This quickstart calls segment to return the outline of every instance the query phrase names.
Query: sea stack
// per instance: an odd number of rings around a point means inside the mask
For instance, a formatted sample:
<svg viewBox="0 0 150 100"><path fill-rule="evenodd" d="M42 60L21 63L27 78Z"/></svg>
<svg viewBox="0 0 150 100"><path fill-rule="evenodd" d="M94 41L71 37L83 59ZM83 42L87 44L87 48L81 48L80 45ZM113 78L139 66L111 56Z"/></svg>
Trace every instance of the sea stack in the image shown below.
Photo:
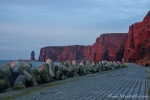
<svg viewBox="0 0 150 100"><path fill-rule="evenodd" d="M31 60L35 60L35 54L33 50L31 53Z"/></svg>

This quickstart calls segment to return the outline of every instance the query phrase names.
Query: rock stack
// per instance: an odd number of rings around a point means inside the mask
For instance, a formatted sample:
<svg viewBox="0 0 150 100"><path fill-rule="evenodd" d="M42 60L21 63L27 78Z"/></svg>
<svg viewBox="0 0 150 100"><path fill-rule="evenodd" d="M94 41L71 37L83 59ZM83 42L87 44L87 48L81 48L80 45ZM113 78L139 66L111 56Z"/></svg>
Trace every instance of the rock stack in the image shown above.
<svg viewBox="0 0 150 100"><path fill-rule="evenodd" d="M33 50L31 53L31 60L35 60L35 54Z"/></svg>

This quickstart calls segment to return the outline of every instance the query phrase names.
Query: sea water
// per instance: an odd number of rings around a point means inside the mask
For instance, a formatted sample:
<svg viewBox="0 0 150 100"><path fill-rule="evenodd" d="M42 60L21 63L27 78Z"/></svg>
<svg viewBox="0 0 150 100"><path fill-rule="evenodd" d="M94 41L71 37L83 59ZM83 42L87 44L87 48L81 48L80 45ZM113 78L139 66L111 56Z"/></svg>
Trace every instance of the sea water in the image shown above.
<svg viewBox="0 0 150 100"><path fill-rule="evenodd" d="M39 67L40 66L44 63L46 62L42 62L30 61L26 61L30 63L31 63L33 68ZM4 64L8 64L13 61L11 60L0 60L0 66L1 68ZM59 65L60 62L54 62L54 65ZM19 61L22 63L24 63L24 61Z"/></svg>

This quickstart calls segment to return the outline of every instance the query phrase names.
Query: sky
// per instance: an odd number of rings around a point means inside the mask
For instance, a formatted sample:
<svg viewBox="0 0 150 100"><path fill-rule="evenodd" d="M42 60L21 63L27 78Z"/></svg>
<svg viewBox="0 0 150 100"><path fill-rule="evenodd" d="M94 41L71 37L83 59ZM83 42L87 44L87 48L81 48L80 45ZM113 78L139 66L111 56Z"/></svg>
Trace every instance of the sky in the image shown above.
<svg viewBox="0 0 150 100"><path fill-rule="evenodd" d="M142 21L144 17L150 9L150 0L0 0L0 60L9 60L26 59L30 59L31 51L35 51L35 59L37 60L39 56L40 50L42 47L49 46L54 46L75 45L91 45L95 42L97 37L104 33L127 33L130 25L136 22Z"/></svg>

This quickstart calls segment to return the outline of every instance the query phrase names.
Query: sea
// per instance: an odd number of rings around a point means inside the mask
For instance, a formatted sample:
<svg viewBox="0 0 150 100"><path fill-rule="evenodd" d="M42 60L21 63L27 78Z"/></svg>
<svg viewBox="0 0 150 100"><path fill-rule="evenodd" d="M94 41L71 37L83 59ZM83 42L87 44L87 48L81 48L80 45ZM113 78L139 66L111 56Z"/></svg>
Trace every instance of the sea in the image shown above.
<svg viewBox="0 0 150 100"><path fill-rule="evenodd" d="M30 63L31 63L33 68L36 68L40 66L44 63L46 62L31 61L26 61ZM1 68L4 64L8 64L14 60L0 60L0 66ZM59 62L54 62L54 65L59 65L61 63ZM21 61L19 62L23 64L24 62L25 61Z"/></svg>

